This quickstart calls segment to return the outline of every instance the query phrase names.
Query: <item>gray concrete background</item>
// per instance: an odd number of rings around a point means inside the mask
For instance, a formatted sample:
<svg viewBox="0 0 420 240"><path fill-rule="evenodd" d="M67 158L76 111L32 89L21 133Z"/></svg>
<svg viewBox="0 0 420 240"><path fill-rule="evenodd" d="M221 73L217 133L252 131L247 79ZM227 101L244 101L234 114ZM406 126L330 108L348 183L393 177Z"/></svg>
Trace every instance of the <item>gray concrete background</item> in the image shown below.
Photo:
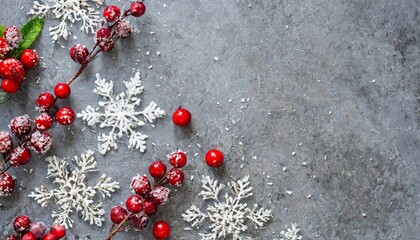
<svg viewBox="0 0 420 240"><path fill-rule="evenodd" d="M123 140L118 151L103 156L96 154L101 172L109 175L120 182L121 190L103 202L107 210L123 201L130 194L128 187L131 177L138 173L146 173L148 165L156 158L163 158L174 149L180 148L188 152L189 162L185 170L187 177L196 176L172 194L170 204L162 207L153 221L161 219L169 221L173 230L172 239L198 239L198 231L183 231L187 225L179 217L192 204L205 205L196 194L200 191L199 177L203 174L213 176L224 183L249 174L254 187L254 197L250 200L273 210L274 218L265 229L257 231L251 228L250 234L257 239L279 239L279 231L292 221L298 224L305 239L418 239L420 234L420 150L419 146L420 48L420 4L417 0L397 1L247 1L166 0L147 2L147 14L139 20L131 20L142 32L117 45L112 53L101 55L73 86L73 94L68 102L78 113L89 104L96 104L99 98L92 94L95 72L115 81L116 90L123 90L122 81L134 75L133 69L139 69L145 85L144 103L154 100L170 114L180 104L193 113L193 123L189 129L174 127L169 116L157 122L155 128L145 127L142 131L150 136L147 153L128 151ZM50 42L47 27L57 22L47 19L42 35L34 46L44 58L46 68L39 67L28 72L28 77L18 93L6 104L0 105L0 128L5 130L12 117L25 113L35 117L34 100L41 91L51 90L56 83L70 78L78 67L68 56L67 48L78 41L92 46L91 37L74 30L78 40L61 41L61 46ZM19 188L10 198L0 198L0 235L11 231L11 222L17 215L26 214L33 219L51 224L50 209L41 208L27 196L35 186L52 184L46 177L45 156L37 156L25 167L35 169L30 175L21 168L9 171L18 178ZM87 129L80 119L70 128L54 127L54 149L47 155L70 156L77 155L89 148L95 150L97 132ZM33 1L1 1L0 23L22 25L29 17L25 15ZM77 235L102 240L109 228L109 221L102 227L91 227L74 214L75 225L68 235L71 240ZM222 169L212 170L204 164L203 157L207 149L220 148L227 156ZM115 239L151 239L151 223L145 231L119 234ZM294 191L292 195L285 194L286 190ZM100 173L91 175L93 181ZM120 6L129 3L121 0ZM40 76L39 85L34 81Z"/></svg>

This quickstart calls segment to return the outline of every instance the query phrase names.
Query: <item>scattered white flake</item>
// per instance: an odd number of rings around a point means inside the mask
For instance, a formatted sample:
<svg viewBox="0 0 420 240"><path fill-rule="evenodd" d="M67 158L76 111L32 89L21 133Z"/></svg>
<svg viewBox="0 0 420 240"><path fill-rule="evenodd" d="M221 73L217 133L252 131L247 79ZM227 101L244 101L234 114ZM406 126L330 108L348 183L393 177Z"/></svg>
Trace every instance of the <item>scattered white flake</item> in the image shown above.
<svg viewBox="0 0 420 240"><path fill-rule="evenodd" d="M285 193L291 196L293 193L293 191L288 190L286 191L285 192Z"/></svg>
<svg viewBox="0 0 420 240"><path fill-rule="evenodd" d="M147 51L145 55L148 56L150 55L150 51Z"/></svg>
<svg viewBox="0 0 420 240"><path fill-rule="evenodd" d="M200 154L196 153L195 152L194 157L196 157Z"/></svg>
<svg viewBox="0 0 420 240"><path fill-rule="evenodd" d="M296 154L296 152L292 152L292 156L295 156Z"/></svg>
<svg viewBox="0 0 420 240"><path fill-rule="evenodd" d="M240 143L238 144L242 146L244 144L242 142L238 142Z"/></svg>
<svg viewBox="0 0 420 240"><path fill-rule="evenodd" d="M229 128L225 127L225 130L227 131L231 130Z"/></svg>
<svg viewBox="0 0 420 240"><path fill-rule="evenodd" d="M71 217L71 213L75 211L82 215L83 220L101 227L104 217L105 211L102 207L102 203L95 203L93 199L99 191L103 198L110 197L112 192L119 188L119 183L115 181L103 174L94 186L87 186L86 173L98 171L97 167L97 163L94 157L94 152L89 149L86 153L81 155L81 157L75 156L72 161L78 166L69 172L68 168L69 162L54 156L46 158L48 165L48 169L47 178L53 178L53 182L60 186L56 189L49 190L43 186L34 189L29 196L33 198L43 207L47 207L48 203L54 199L59 208L57 211L53 211L51 216L55 219L55 223L61 224L67 228L71 228L74 221Z"/></svg>
<svg viewBox="0 0 420 240"><path fill-rule="evenodd" d="M330 112L327 114L331 115L332 113L332 111L328 111Z"/></svg>
<svg viewBox="0 0 420 240"><path fill-rule="evenodd" d="M300 165L304 166L307 166L307 162L304 162Z"/></svg>
<svg viewBox="0 0 420 240"><path fill-rule="evenodd" d="M302 238L299 233L300 229L296 227L298 226L297 225L292 223L291 226L291 228L287 228L285 232L283 229L280 233L282 236L281 240L301 240Z"/></svg>
<svg viewBox="0 0 420 240"><path fill-rule="evenodd" d="M267 115L271 115L271 112L267 112Z"/></svg>
<svg viewBox="0 0 420 240"><path fill-rule="evenodd" d="M113 81L107 81L101 78L99 74L96 75L97 79L95 82L96 86L94 92L105 99L97 104L100 106L96 109L89 105L82 112L77 114L77 117L82 118L87 125L93 127L97 125L101 128L111 128L108 134L102 132L98 137L98 147L101 153L105 154L112 149L118 149L117 140L125 136L129 136L128 148L132 149L134 148L143 153L146 149L146 140L148 136L137 131L137 127L145 126L147 122L151 124L157 119L165 116L165 111L158 107L156 103L152 101L144 110L140 111L136 109L141 103L141 98L138 96L143 92L144 88L141 81L139 72L129 81L124 81L127 91L116 94L113 90ZM103 112L98 112L99 107L103 108ZM142 115L143 119L139 119Z"/></svg>
<svg viewBox="0 0 420 240"><path fill-rule="evenodd" d="M312 195L310 194L306 197L309 199L310 199Z"/></svg>
<svg viewBox="0 0 420 240"><path fill-rule="evenodd" d="M273 182L267 182L267 185L272 186L273 184Z"/></svg>
<svg viewBox="0 0 420 240"><path fill-rule="evenodd" d="M245 166L241 164L240 167L240 169L243 169L244 167Z"/></svg>
<svg viewBox="0 0 420 240"><path fill-rule="evenodd" d="M156 54L158 56L162 55L161 54L160 51L157 51Z"/></svg>
<svg viewBox="0 0 420 240"><path fill-rule="evenodd" d="M229 99L228 102L232 102L233 100L234 99Z"/></svg>
<svg viewBox="0 0 420 240"><path fill-rule="evenodd" d="M374 79L370 82L375 83L376 81L376 79Z"/></svg>
<svg viewBox="0 0 420 240"><path fill-rule="evenodd" d="M150 35L154 35L155 33L156 32L152 31L151 30Z"/></svg>
<svg viewBox="0 0 420 240"><path fill-rule="evenodd" d="M199 148L203 148L202 147L198 142L197 145Z"/></svg>
<svg viewBox="0 0 420 240"><path fill-rule="evenodd" d="M285 167L283 167L282 171L283 169L283 172L286 172L287 168Z"/></svg>
<svg viewBox="0 0 420 240"><path fill-rule="evenodd" d="M148 68L149 70L153 68L153 65L150 65Z"/></svg>
<svg viewBox="0 0 420 240"><path fill-rule="evenodd" d="M247 219L252 221L256 228L260 228L272 218L271 210L260 208L255 204L251 210L246 203L242 203L242 200L252 196L252 188L250 185L249 176L245 176L244 178L229 183L228 185L233 193L233 196L225 192L225 201L219 200L219 194L225 187L225 185L220 183L216 180L211 179L207 176L202 179L202 186L203 190L198 194L205 200L211 199L216 202L212 205L207 205L206 209L206 213L204 213L195 205L191 206L182 216L183 220L190 223L192 227L199 229L207 218L208 218L211 223L208 230L210 230L199 234L202 240L210 240L230 238L234 240L249 239L239 235L248 229L246 223Z"/></svg>
<svg viewBox="0 0 420 240"><path fill-rule="evenodd" d="M215 61L219 61L219 59L216 55L214 58Z"/></svg>
<svg viewBox="0 0 420 240"><path fill-rule="evenodd" d="M303 144L304 143L299 143L299 146L302 146Z"/></svg>
<svg viewBox="0 0 420 240"><path fill-rule="evenodd" d="M289 29L289 25L286 25L285 28L288 29Z"/></svg>
<svg viewBox="0 0 420 240"><path fill-rule="evenodd" d="M364 217L368 216L364 213L362 213L362 216Z"/></svg>
<svg viewBox="0 0 420 240"><path fill-rule="evenodd" d="M245 98L242 98L241 101L243 104L245 102Z"/></svg>
<svg viewBox="0 0 420 240"><path fill-rule="evenodd" d="M194 178L194 175L191 175L190 178L191 182Z"/></svg>
<svg viewBox="0 0 420 240"><path fill-rule="evenodd" d="M186 227L185 226L184 231L191 231L192 229L188 227Z"/></svg>
<svg viewBox="0 0 420 240"><path fill-rule="evenodd" d="M255 160L259 159L256 157L258 156L256 156L251 157Z"/></svg>

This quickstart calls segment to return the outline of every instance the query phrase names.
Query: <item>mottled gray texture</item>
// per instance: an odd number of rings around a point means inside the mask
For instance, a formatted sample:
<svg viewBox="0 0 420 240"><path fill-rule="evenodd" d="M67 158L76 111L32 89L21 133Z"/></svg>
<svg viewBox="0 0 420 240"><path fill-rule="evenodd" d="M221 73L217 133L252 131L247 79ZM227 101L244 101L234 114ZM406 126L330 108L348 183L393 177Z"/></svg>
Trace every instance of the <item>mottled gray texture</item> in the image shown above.
<svg viewBox="0 0 420 240"><path fill-rule="evenodd" d="M193 113L193 123L189 129L174 127L169 116L157 122L155 128L147 127L142 131L151 136L146 154L128 151L123 141L118 151L103 156L97 155L100 170L120 181L122 189L104 202L106 210L123 201L130 193L128 187L131 177L138 173L146 173L148 165L156 158L162 158L176 148L187 150L190 160L185 170L188 177L196 176L172 194L170 204L164 206L152 220L164 219L170 222L173 230L172 239L198 239L198 231L183 231L187 225L179 217L192 203L204 206L197 195L200 190L199 178L203 174L214 176L223 183L249 174L255 188L252 201L273 209L274 218L266 229L249 231L257 239L279 239L280 229L294 221L300 226L304 239L417 239L420 234L420 149L419 145L420 49L419 1L326 1L245 1L165 0L147 2L148 12L141 20L131 20L142 32L119 44L114 52L100 56L73 86L72 98L66 102L80 112L87 104L96 104L99 98L92 94L94 75L97 71L105 78L114 80L117 89L124 89L121 81L133 76L133 68L140 70L145 86L144 101L155 101L169 113L181 104ZM78 69L68 56L67 47L79 41L91 46L91 38L76 31L78 40L61 41L65 48L50 42L47 29L55 21L47 20L41 37L34 46L45 59L46 69L31 70L19 93L7 104L0 106L0 128L5 130L11 118L22 113L36 114L33 102L39 92L52 89L55 83L69 78ZM12 219L22 213L51 224L50 209L41 208L27 196L33 188L42 184L52 186L46 178L46 164L41 156L36 156L26 168L34 168L30 175L21 168L10 170L22 186L9 198L0 198L0 235L10 231ZM97 132L88 129L78 119L72 127L64 128L59 126L54 129L54 149L47 155L76 156L88 148L95 150ZM4 25L25 23L31 1L1 1L0 22ZM110 225L108 219L103 227L92 227L78 219L68 235L71 240L76 234L102 240ZM226 153L226 161L221 169L211 169L204 164L203 157L206 150L215 146ZM118 235L117 239L152 239L150 224L146 231L139 233L132 231ZM285 194L286 189L294 192L291 196ZM41 78L40 84L34 83L37 76Z"/></svg>

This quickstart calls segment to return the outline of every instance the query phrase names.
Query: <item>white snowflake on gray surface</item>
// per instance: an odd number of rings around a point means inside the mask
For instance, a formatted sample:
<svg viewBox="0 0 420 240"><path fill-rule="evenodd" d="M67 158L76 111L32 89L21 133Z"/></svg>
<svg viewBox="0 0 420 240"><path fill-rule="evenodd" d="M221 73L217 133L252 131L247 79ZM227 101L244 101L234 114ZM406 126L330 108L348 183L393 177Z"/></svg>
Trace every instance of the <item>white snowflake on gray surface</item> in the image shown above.
<svg viewBox="0 0 420 240"><path fill-rule="evenodd" d="M243 200L252 196L252 188L250 184L249 176L245 176L244 178L228 183L229 187L233 193L233 195L225 194L225 201L219 200L219 194L225 187L224 183L223 185L207 176L201 180L203 189L199 194L205 200L213 200L215 201L213 205L208 205L206 209L207 213L203 213L197 206L193 205L182 215L183 220L190 223L192 227L200 228L200 227L207 218L210 220L209 232L199 234L202 240L210 240L230 238L234 240L252 239L248 237L240 235L245 232L248 228L246 224L247 220L253 222L256 228L263 227L265 223L269 221L272 217L271 210L260 208L255 204L253 208L249 208L247 204L242 202Z"/></svg>
<svg viewBox="0 0 420 240"><path fill-rule="evenodd" d="M284 237L280 240L301 240L302 238L302 237L299 233L300 229L296 227L298 226L297 225L292 223L290 228L287 228L285 232L285 230L283 230L279 233Z"/></svg>
<svg viewBox="0 0 420 240"><path fill-rule="evenodd" d="M99 124L99 128L110 128L109 133L103 133L98 136L98 147L101 153L105 154L112 149L118 149L117 140L128 134L129 136L128 148L132 149L134 148L143 153L146 149L146 140L148 136L137 131L137 127L143 127L147 122L152 123L158 118L165 116L165 111L158 107L156 103L152 101L144 110L138 112L137 108L141 103L141 98L137 97L143 92L144 88L140 79L140 74L138 71L130 81L124 82L127 91L116 94L113 91L113 81L107 81L101 78L99 74L96 75L97 79L95 82L96 86L94 92L103 97L104 101L99 101L99 106L103 108L103 112L98 112L99 108L94 108L89 105L82 112L77 114L77 117L82 118L87 125L93 127Z"/></svg>
<svg viewBox="0 0 420 240"><path fill-rule="evenodd" d="M76 22L81 22L80 30L89 33L94 33L100 25L102 19L97 9L93 5L99 6L103 4L103 0L49 0L48 2L44 0L35 1L32 8L27 14L38 16L43 18L52 13L52 17L61 21L58 25L50 27L49 30L51 38L54 42L61 38L67 40L69 35L69 26Z"/></svg>
<svg viewBox="0 0 420 240"><path fill-rule="evenodd" d="M102 207L102 203L95 203L93 199L99 191L103 198L110 197L112 192L119 188L119 183L115 181L103 174L94 186L88 186L86 182L86 173L98 171L97 167L97 163L94 157L94 152L89 149L86 153L81 155L81 157L76 156L72 159L77 167L70 171L68 168L69 162L54 156L46 158L48 165L48 169L47 178L53 178L53 182L59 185L59 188L50 190L43 186L34 189L29 196L33 198L44 208L54 199L59 208L57 211L53 211L51 216L55 219L55 223L61 224L67 228L71 228L74 221L70 216L73 211L80 213L85 221L89 222L91 225L95 224L100 227L105 219L103 216L105 212Z"/></svg>

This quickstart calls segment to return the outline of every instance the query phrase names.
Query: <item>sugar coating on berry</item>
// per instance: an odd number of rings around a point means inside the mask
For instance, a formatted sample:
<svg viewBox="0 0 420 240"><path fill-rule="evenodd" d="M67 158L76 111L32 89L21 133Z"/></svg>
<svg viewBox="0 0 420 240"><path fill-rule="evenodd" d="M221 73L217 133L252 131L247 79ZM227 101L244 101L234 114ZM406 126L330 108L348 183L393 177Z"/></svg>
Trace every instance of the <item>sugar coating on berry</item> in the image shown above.
<svg viewBox="0 0 420 240"><path fill-rule="evenodd" d="M22 40L22 37L20 33L19 28L13 25L4 29L4 36L8 44L13 48L17 48Z"/></svg>
<svg viewBox="0 0 420 240"><path fill-rule="evenodd" d="M144 15L145 11L146 11L146 7L145 7L144 3L140 2L132 2L130 7L130 11L133 16L135 17L139 17L143 15Z"/></svg>
<svg viewBox="0 0 420 240"><path fill-rule="evenodd" d="M74 111L70 108L66 107L62 107L64 108L59 109L56 114L56 119L59 124L64 125L68 125L73 123L75 119L75 115Z"/></svg>
<svg viewBox="0 0 420 240"><path fill-rule="evenodd" d="M15 166L21 165L25 165L26 164L30 161L31 157L31 153L29 149L19 146L15 148L14 148L10 154L10 163Z"/></svg>
<svg viewBox="0 0 420 240"><path fill-rule="evenodd" d="M1 88L2 88L4 92L11 94L16 93L18 91L19 87L19 82L15 80L9 79L4 79L1 84Z"/></svg>
<svg viewBox="0 0 420 240"><path fill-rule="evenodd" d="M20 57L20 60L25 68L30 69L35 67L38 63L38 54L37 56L36 50L29 49L25 49L22 53Z"/></svg>
<svg viewBox="0 0 420 240"><path fill-rule="evenodd" d="M115 24L114 29L115 34L119 37L124 38L128 37L131 33L132 31L132 27L129 23L129 22L125 20L121 20Z"/></svg>
<svg viewBox="0 0 420 240"><path fill-rule="evenodd" d="M18 216L18 217L14 219L13 224L14 230L18 233L22 233L26 232L30 230L31 221L27 216L21 215L23 216Z"/></svg>
<svg viewBox="0 0 420 240"><path fill-rule="evenodd" d="M39 153L45 154L50 148L52 144L52 138L53 140L51 133L50 133L46 131L39 132L41 131L35 131L35 132L31 134L30 141L30 148L36 152Z"/></svg>
<svg viewBox="0 0 420 240"><path fill-rule="evenodd" d="M111 33L109 29L107 28L102 28L98 30L95 36L95 41L98 45L102 51L107 52L113 49L114 45L114 42L111 36Z"/></svg>
<svg viewBox="0 0 420 240"><path fill-rule="evenodd" d="M150 190L150 183L147 177L144 175L142 176L138 175L132 178L131 187L134 191L136 193L140 195L144 195L148 193Z"/></svg>
<svg viewBox="0 0 420 240"><path fill-rule="evenodd" d="M146 227L148 224L149 219L147 215L146 215L143 211L136 214L134 214L130 220L130 222L133 227L136 231L139 231Z"/></svg>
<svg viewBox="0 0 420 240"><path fill-rule="evenodd" d="M42 92L38 97L36 101L37 106L39 107L41 111L44 111L49 109L54 105L55 99L53 95L51 93L47 92Z"/></svg>
<svg viewBox="0 0 420 240"><path fill-rule="evenodd" d="M36 223L32 223L30 228L30 232L34 234L36 238L40 238L45 234L46 230L45 224L41 222L34 222Z"/></svg>
<svg viewBox="0 0 420 240"><path fill-rule="evenodd" d="M5 58L7 54L8 54L11 49L11 48L7 42L5 38L0 37L0 59L1 59Z"/></svg>
<svg viewBox="0 0 420 240"><path fill-rule="evenodd" d="M6 196L10 196L14 189L14 180L12 176L6 173L4 173L0 175L0 197Z"/></svg>
<svg viewBox="0 0 420 240"><path fill-rule="evenodd" d="M170 195L171 190L165 187L160 186L156 186L150 193L150 195L155 203L159 205L164 205L168 202L169 198L169 193Z"/></svg>
<svg viewBox="0 0 420 240"><path fill-rule="evenodd" d="M187 159L186 152L181 151L183 150L177 150L179 151L175 151L169 155L167 157L170 163L173 167L180 168L184 167L187 161Z"/></svg>
<svg viewBox="0 0 420 240"><path fill-rule="evenodd" d="M22 64L19 60L11 58L9 58L0 62L0 77L4 79L12 79L20 82L25 76L25 72L24 68Z"/></svg>
<svg viewBox="0 0 420 240"><path fill-rule="evenodd" d="M24 116L19 116L13 119L10 124L9 127L12 133L17 136L21 136L26 134L30 132L31 123L30 119L28 115L22 115Z"/></svg>
<svg viewBox="0 0 420 240"><path fill-rule="evenodd" d="M38 117L35 118L35 128L39 130L47 130L52 127L53 121L52 117L47 113L43 112L45 113L41 113Z"/></svg>
<svg viewBox="0 0 420 240"><path fill-rule="evenodd" d="M5 131L0 131L0 153L4 154L8 152L12 149L13 145L13 139L9 133Z"/></svg>
<svg viewBox="0 0 420 240"><path fill-rule="evenodd" d="M166 175L169 184L173 186L177 187L181 186L184 180L184 175L182 171L176 168L174 168L169 171L168 170L167 177Z"/></svg>
<svg viewBox="0 0 420 240"><path fill-rule="evenodd" d="M50 233L54 235L58 238L63 238L66 234L66 230L64 226L57 224L55 224L51 227L50 232Z"/></svg>
<svg viewBox="0 0 420 240"><path fill-rule="evenodd" d="M117 6L111 5L109 6L108 6L104 9L103 16L108 22L112 22L118 19L120 15L121 11L120 10Z"/></svg>
<svg viewBox="0 0 420 240"><path fill-rule="evenodd" d="M78 63L84 63L89 55L89 52L86 46L82 44L75 44L70 50L70 55L73 60Z"/></svg>

